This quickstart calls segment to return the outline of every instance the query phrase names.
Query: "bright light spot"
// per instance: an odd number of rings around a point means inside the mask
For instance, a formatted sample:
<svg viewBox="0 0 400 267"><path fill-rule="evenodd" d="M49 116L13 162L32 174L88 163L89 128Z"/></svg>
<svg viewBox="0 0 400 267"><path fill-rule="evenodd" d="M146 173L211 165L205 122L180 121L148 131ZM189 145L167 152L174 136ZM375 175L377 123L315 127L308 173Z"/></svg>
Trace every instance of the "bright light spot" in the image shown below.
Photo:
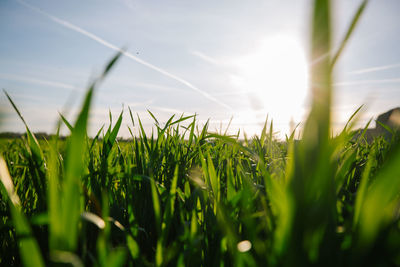
<svg viewBox="0 0 400 267"><path fill-rule="evenodd" d="M234 65L237 67L240 78L236 77L231 81L235 86L248 91L251 105L254 110L261 111L265 114L260 120L264 120L267 114L275 121L287 128L292 118L297 123L303 120L305 109L304 107L308 90L308 67L305 55L304 50L298 41L289 35L284 35L280 34L263 40L259 42L254 51L249 54L234 61Z"/></svg>
<svg viewBox="0 0 400 267"><path fill-rule="evenodd" d="M396 110L393 111L389 118L389 123L390 121L391 126L395 126L393 127L398 128L400 127L400 111L396 109Z"/></svg>
<svg viewBox="0 0 400 267"><path fill-rule="evenodd" d="M0 182L2 182L6 190L9 197L13 204L13 205L18 206L20 205L20 201L18 196L15 191L14 185L8 170L6 161L5 161L3 157L0 156Z"/></svg>
<svg viewBox="0 0 400 267"><path fill-rule="evenodd" d="M93 213L89 212L83 212L81 215L82 218L93 223L93 224L97 225L98 228L103 229L104 229L106 225L103 219L101 218L97 215Z"/></svg>
<svg viewBox="0 0 400 267"><path fill-rule="evenodd" d="M238 251L242 252L246 252L250 250L252 246L251 242L247 240L244 240L240 242L237 245L237 247Z"/></svg>

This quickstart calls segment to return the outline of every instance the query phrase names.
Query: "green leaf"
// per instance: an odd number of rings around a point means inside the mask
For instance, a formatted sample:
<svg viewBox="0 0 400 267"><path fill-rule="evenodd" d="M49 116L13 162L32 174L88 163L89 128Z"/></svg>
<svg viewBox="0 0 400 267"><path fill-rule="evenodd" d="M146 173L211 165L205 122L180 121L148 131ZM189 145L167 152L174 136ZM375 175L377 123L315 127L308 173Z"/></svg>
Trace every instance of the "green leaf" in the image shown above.
<svg viewBox="0 0 400 267"><path fill-rule="evenodd" d="M112 267L116 267L123 266L125 262L126 256L126 252L125 250L121 248L117 248L112 251L111 252L108 256L107 262L106 266Z"/></svg>
<svg viewBox="0 0 400 267"><path fill-rule="evenodd" d="M126 238L127 240L127 245L130 253L133 259L137 259L140 255L140 249L136 241L129 235L128 234Z"/></svg>
<svg viewBox="0 0 400 267"><path fill-rule="evenodd" d="M369 0L364 0L359 7L353 18L344 38L341 43L338 50L334 56L331 63L331 67L333 68L341 54L343 50L354 31L359 20L367 5Z"/></svg>
<svg viewBox="0 0 400 267"><path fill-rule="evenodd" d="M358 206L362 204L362 208L357 207L359 211L359 232L360 236L359 245L363 247L367 247L371 245L381 230L394 219L396 206L399 202L400 174L400 142L393 149L388 157L388 161L375 178L373 183L369 187L368 193L361 194L357 204ZM366 181L362 181L362 183L366 183Z"/></svg>
<svg viewBox="0 0 400 267"><path fill-rule="evenodd" d="M73 127L64 116L60 113L59 114L62 120L67 127L71 132L73 131Z"/></svg>
<svg viewBox="0 0 400 267"><path fill-rule="evenodd" d="M112 147L115 141L118 134L119 130L121 126L122 120L123 111L121 111L121 112L116 123L113 128L108 138L109 143L111 147Z"/></svg>
<svg viewBox="0 0 400 267"><path fill-rule="evenodd" d="M14 187L13 182L8 171L7 165L4 159L0 155L0 168L1 192L5 192L8 194L4 198L8 200L12 218L14 223L17 235L20 237L18 241L20 253L24 266L45 266L41 253L40 249L37 242L34 237L30 227L25 216L21 211L19 198L15 191Z"/></svg>
<svg viewBox="0 0 400 267"><path fill-rule="evenodd" d="M27 136L28 140L28 144L32 154L37 162L40 163L44 160L43 153L37 140L35 136L30 130L20 111L19 111L17 107L11 98L5 90L3 90L6 96L16 112L24 124L26 128Z"/></svg>

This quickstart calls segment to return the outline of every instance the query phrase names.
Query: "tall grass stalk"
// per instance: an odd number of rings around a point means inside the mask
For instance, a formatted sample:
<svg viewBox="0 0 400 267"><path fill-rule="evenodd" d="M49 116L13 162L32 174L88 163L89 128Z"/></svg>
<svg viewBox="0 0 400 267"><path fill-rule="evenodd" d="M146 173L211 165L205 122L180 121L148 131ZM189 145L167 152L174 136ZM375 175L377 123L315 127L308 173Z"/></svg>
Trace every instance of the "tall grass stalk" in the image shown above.
<svg viewBox="0 0 400 267"><path fill-rule="evenodd" d="M368 2L362 1L338 49L332 47L331 3L327 0L314 0L310 31L312 104L310 113L306 121L301 140L295 140L294 132L283 142L276 139L272 120L267 120L259 136L239 140L239 135L232 136L210 133L207 123L200 127L195 116L172 116L163 124L149 110L149 115L154 121L154 133L146 135L141 119L128 108L131 124L128 128L133 138L129 142L117 139L122 123L123 111L114 124L111 119L108 127L101 127L94 138L87 137L87 127L91 106L96 89L120 57L116 55L104 69L103 73L89 88L76 121L72 124L61 113L56 134L49 140L38 140L29 128L17 106L6 92L8 99L26 127L26 135L21 139L7 140L1 143L0 173L1 183L0 211L2 215L0 266L31 265L39 266L56 264L112 266L285 266L400 265L400 226L399 222L400 154L399 137L394 133L391 140L379 137L369 143L365 141L366 128L359 134L351 130L360 108L353 114L340 134L332 137L330 128L333 87L334 67L351 36ZM63 141L59 135L61 126L67 127L71 134ZM139 133L138 137L133 134L135 126Z"/></svg>

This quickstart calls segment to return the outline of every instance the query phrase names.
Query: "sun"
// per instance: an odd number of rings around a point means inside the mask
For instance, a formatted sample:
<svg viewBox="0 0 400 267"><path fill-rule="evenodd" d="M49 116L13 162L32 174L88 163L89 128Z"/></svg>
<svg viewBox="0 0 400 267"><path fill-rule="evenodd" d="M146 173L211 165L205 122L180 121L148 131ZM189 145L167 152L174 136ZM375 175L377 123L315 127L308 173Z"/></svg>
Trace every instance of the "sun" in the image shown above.
<svg viewBox="0 0 400 267"><path fill-rule="evenodd" d="M258 42L253 51L249 54L240 58L236 61L239 79L236 79L236 84L247 91L251 101L252 108L260 113L266 113L273 118L275 122L287 126L292 119L298 122L303 119L308 89L308 66L304 50L299 41L289 35L279 34L264 39Z"/></svg>

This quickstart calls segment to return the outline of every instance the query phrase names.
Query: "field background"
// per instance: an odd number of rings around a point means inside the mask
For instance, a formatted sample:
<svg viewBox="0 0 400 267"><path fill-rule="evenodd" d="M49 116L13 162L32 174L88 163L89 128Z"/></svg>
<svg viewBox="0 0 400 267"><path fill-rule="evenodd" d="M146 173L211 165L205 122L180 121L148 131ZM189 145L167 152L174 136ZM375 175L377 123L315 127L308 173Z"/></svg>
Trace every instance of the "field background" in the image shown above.
<svg viewBox="0 0 400 267"><path fill-rule="evenodd" d="M1 218L1 251L0 264L6 266L83 265L110 266L334 266L387 266L400 265L400 206L399 202L400 174L400 139L393 129L384 125L390 133L390 138L378 137L368 142L365 137L368 125L360 132L352 131L360 110L355 111L342 131L334 137L331 132L331 112L333 72L335 64L351 35L368 1L363 1L337 50L331 48L332 38L330 2L325 0L315 0L313 7L311 30L311 85L312 96L311 111L305 123L302 138L296 141L293 134L280 141L275 138L273 121L267 120L260 135L241 140L236 136L227 136L223 128L219 134L208 131L208 125L198 126L195 116L174 116L162 123L150 112L154 120L154 134L146 136L141 120L129 109L122 112L116 121L111 121L93 138L87 137L87 125L93 99L97 89L124 52L119 53L105 66L102 74L89 87L76 120L71 123L61 114L54 136L48 140L38 141L10 96L6 93L10 103L26 127L26 135L20 139L2 140L0 164L1 192L0 206ZM119 142L117 138L123 115L131 119L130 131L137 129L140 134L127 142ZM60 127L66 127L70 133L66 140L60 140Z"/></svg>

